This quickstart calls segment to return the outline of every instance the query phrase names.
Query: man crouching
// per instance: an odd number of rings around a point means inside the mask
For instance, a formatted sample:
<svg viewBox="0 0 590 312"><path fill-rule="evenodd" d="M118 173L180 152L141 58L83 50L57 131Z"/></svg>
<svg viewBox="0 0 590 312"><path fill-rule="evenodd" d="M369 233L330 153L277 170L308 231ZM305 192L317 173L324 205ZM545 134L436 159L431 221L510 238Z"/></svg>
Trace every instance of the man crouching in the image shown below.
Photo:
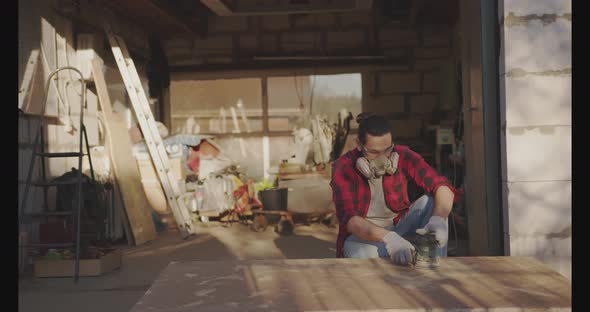
<svg viewBox="0 0 590 312"><path fill-rule="evenodd" d="M358 130L357 147L338 158L334 163L331 183L333 200L339 222L339 231L337 241L337 257L358 258L366 258L389 257L395 264L406 265L412 263L414 247L407 239L415 234L418 228L434 233L438 243L437 254L442 257L446 256L448 236L448 225L447 218L453 206L462 192L454 188L445 177L440 175L426 163L422 156L402 145L393 144L391 125L384 117L370 113L363 113L357 116ZM410 204L407 192L407 178L411 179L418 185L428 193Z"/></svg>

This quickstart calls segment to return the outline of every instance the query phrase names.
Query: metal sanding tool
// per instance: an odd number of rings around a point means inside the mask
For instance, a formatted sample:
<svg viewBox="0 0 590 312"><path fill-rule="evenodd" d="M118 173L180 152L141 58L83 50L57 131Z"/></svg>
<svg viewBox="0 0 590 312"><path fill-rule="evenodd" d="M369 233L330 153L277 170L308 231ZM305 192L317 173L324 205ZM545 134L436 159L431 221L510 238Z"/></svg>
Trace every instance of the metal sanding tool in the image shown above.
<svg viewBox="0 0 590 312"><path fill-rule="evenodd" d="M435 236L433 232L429 232L423 229L419 229L415 231L417 234L412 242L416 250L413 253L413 260L412 265L415 267L422 267L435 268L439 266L440 262L440 258L437 252L437 245L438 243Z"/></svg>

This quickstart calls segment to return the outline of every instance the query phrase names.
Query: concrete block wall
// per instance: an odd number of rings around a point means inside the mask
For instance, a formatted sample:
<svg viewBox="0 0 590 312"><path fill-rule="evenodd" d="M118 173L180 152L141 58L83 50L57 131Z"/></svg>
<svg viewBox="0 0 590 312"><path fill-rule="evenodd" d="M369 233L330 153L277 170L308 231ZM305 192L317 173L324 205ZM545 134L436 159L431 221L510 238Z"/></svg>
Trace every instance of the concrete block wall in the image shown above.
<svg viewBox="0 0 590 312"><path fill-rule="evenodd" d="M500 97L502 121L502 175L505 241L505 254L510 255L535 257L571 279L571 123L571 0L502 0L499 11L502 51L499 67L500 79Z"/></svg>
<svg viewBox="0 0 590 312"><path fill-rule="evenodd" d="M385 54L406 51L410 57L408 63L398 69L368 71L363 78L370 80L364 94L363 109L369 111L377 111L388 114L393 121L394 133L398 140L410 142L419 141L427 135L426 127L430 125L434 112L442 108L442 103L453 101L447 98L449 93L443 91L445 80L457 79L444 70L445 66L451 67L456 56L452 52L452 27L447 25L425 25L412 28L388 25L378 29L378 43ZM459 102L452 102L450 109L459 106Z"/></svg>
<svg viewBox="0 0 590 312"><path fill-rule="evenodd" d="M444 102L441 97L445 96L441 91L444 79L453 79L440 70L444 64L453 63L452 28L447 25L426 25L410 26L404 23L389 21L372 11L299 15L275 15L255 17L225 17L211 16L209 22L209 32L205 38L170 38L163 43L171 67L213 64L233 64L238 65L254 56L275 55L378 55L400 56L404 60L381 70L367 67L354 69L361 72L363 77L363 111L374 111L386 114L392 119L395 126L397 139L410 141L422 138L433 112Z"/></svg>

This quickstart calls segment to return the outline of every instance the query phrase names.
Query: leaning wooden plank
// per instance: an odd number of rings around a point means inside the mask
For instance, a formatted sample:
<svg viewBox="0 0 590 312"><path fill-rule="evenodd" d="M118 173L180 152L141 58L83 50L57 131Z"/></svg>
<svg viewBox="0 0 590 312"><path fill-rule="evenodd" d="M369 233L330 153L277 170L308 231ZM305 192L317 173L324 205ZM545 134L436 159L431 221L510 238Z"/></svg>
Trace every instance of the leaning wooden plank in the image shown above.
<svg viewBox="0 0 590 312"><path fill-rule="evenodd" d="M118 183L116 179L114 179L113 182L114 191L112 195L116 197L114 203L115 213L112 224L115 226L115 230L113 232L113 239L117 240L122 237L123 233L122 234L120 228L122 228L128 244L130 246L134 246L135 244L133 233L130 224L129 219L125 210L124 205L122 193ZM116 207L120 207L120 209L116 209Z"/></svg>
<svg viewBox="0 0 590 312"><path fill-rule="evenodd" d="M122 115L112 113L112 108L106 85L102 71L102 65L100 61L96 59L92 61L93 75L101 107L101 113L105 123L106 140L112 161L114 173L120 189L128 219L131 227L135 244L139 245L148 241L155 239L157 235L151 214L151 208L145 195L136 161L133 157L132 147L125 122L125 120Z"/></svg>
<svg viewBox="0 0 590 312"><path fill-rule="evenodd" d="M18 108L23 111L27 111L31 97L32 89L34 85L35 77L38 70L39 50L31 50L29 58L26 65L24 75L20 85L18 97Z"/></svg>
<svg viewBox="0 0 590 312"><path fill-rule="evenodd" d="M45 115L46 116L58 117L60 109L58 106L64 105L63 99L59 98L60 95L57 91L56 80L47 81L51 72L57 68L57 62L56 31L54 26L55 20L52 13L48 16L43 16L41 19L41 37L40 50L41 60L43 67L42 81L45 83L50 83L54 85L49 88L47 96ZM32 112L40 112L45 103L39 102L40 107L30 107ZM43 89L46 87L43 84Z"/></svg>
<svg viewBox="0 0 590 312"><path fill-rule="evenodd" d="M113 169L111 171L109 180L113 183L113 189L111 193L112 198L109 198L109 204L111 211L111 215L108 221L110 226L107 237L112 240L115 241L125 237L129 246L135 245L133 235L125 209L121 189L114 174ZM103 130L106 126L106 123L104 119L104 115L101 114L96 116ZM114 162L113 157L109 156L109 167L114 169ZM88 65L90 75L92 76L92 60L89 60ZM111 155L109 146L106 146L106 151L108 155ZM107 136L104 133L103 136Z"/></svg>
<svg viewBox="0 0 590 312"><path fill-rule="evenodd" d="M537 260L523 257L451 257L442 259L439 267L432 269L427 266L412 268L393 265L388 259L316 259L201 261L171 262L158 277L150 288L131 310L132 312L151 311L375 311L571 311L571 281Z"/></svg>

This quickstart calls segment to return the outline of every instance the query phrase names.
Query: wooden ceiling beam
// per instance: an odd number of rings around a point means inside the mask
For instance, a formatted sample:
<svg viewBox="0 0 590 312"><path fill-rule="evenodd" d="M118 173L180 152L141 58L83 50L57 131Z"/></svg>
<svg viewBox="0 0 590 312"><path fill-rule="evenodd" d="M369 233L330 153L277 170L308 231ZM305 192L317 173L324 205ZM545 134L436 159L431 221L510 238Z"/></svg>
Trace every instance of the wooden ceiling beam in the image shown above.
<svg viewBox="0 0 590 312"><path fill-rule="evenodd" d="M202 35L203 33L202 29L199 29L192 20L190 20L184 16L180 15L176 9L164 1L158 0L144 0L150 7L157 11L161 14L168 17L170 21L193 36L198 35Z"/></svg>
<svg viewBox="0 0 590 312"><path fill-rule="evenodd" d="M208 7L212 11L219 16L231 16L234 14L233 10L228 7L223 1L219 0L201 0L201 3Z"/></svg>

